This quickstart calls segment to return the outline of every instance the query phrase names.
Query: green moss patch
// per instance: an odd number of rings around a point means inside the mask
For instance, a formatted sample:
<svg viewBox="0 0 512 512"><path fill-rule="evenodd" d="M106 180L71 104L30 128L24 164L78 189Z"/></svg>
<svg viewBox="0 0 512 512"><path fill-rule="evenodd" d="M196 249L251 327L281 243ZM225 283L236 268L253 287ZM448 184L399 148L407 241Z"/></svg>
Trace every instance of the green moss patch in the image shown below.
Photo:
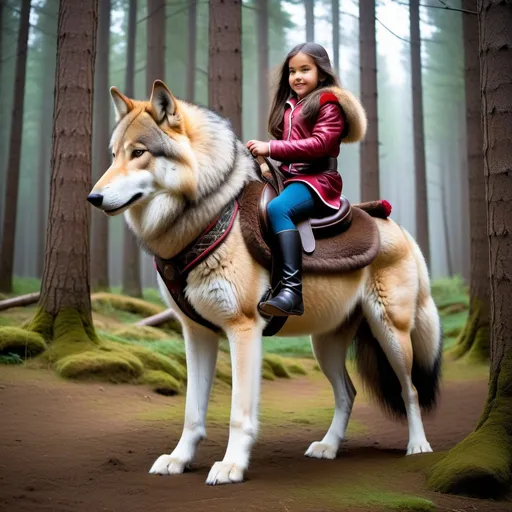
<svg viewBox="0 0 512 512"><path fill-rule="evenodd" d="M14 354L24 359L33 357L45 351L46 345L42 335L37 333L14 327L2 327L0 330L0 355L6 356L10 354Z"/></svg>
<svg viewBox="0 0 512 512"><path fill-rule="evenodd" d="M376 491L372 489L361 489L357 497L350 496L344 500L347 504L351 504L355 506L375 507L379 509L402 511L421 511L428 512L436 510L434 503L424 498L395 492L383 491Z"/></svg>
<svg viewBox="0 0 512 512"><path fill-rule="evenodd" d="M99 351L89 351L64 357L55 364L55 368L60 375L67 378L83 380L98 380L116 383L127 382L132 382L143 374L143 365L136 357L129 354L116 352L110 353L106 351L103 353Z"/></svg>
<svg viewBox="0 0 512 512"><path fill-rule="evenodd" d="M305 367L301 364L295 361L286 361L286 367L288 371L292 374L299 375L307 375L307 371Z"/></svg>
<svg viewBox="0 0 512 512"><path fill-rule="evenodd" d="M313 482L311 486L305 487L294 487L290 492L290 497L303 503L315 503L315 511L320 505L323 510L366 510L370 509L378 511L421 511L428 512L437 510L435 504L431 501L422 497L382 488L382 477L379 484L376 480L375 474L366 474L365 483L360 483L359 476L350 475L343 481L338 483ZM375 482L376 485L371 485L369 481Z"/></svg>
<svg viewBox="0 0 512 512"><path fill-rule="evenodd" d="M459 336L456 343L449 352L448 355L455 359L463 358L467 363L484 363L489 360L490 354L489 310L482 305L477 299L472 299L471 311Z"/></svg>
<svg viewBox="0 0 512 512"><path fill-rule="evenodd" d="M480 497L496 497L503 496L508 490L512 477L511 473L512 459L508 445L508 436L504 429L496 425L482 428L471 434L448 453L446 457L434 465L429 474L428 483L430 487L444 493L452 493Z"/></svg>
<svg viewBox="0 0 512 512"><path fill-rule="evenodd" d="M284 378L291 378L290 374L285 365L284 360L280 357L276 355L272 354L266 354L263 359L263 370L271 370L273 374L277 377Z"/></svg>
<svg viewBox="0 0 512 512"><path fill-rule="evenodd" d="M186 382L186 368L179 363L179 362L158 353L153 352L143 347L131 345L133 346L123 346L126 351L132 354L138 358L148 370L161 371L171 376L178 381L182 382Z"/></svg>
<svg viewBox="0 0 512 512"><path fill-rule="evenodd" d="M148 370L143 373L139 380L139 383L150 386L154 391L162 395L171 396L179 394L182 392L182 384L176 379L174 377L163 371L157 370Z"/></svg>
<svg viewBox="0 0 512 512"><path fill-rule="evenodd" d="M125 325L118 329L113 330L112 333L117 336L129 340L142 340L147 341L168 339L169 335L167 333L160 329L154 327L148 326Z"/></svg>
<svg viewBox="0 0 512 512"><path fill-rule="evenodd" d="M271 368L262 367L262 378L265 380L273 381L276 380L276 377L273 372Z"/></svg>
<svg viewBox="0 0 512 512"><path fill-rule="evenodd" d="M434 466L429 474L428 485L434 489L442 492L468 495L483 498L501 498L509 494L512 483L512 351L508 350L500 361L499 373L491 375L488 399L480 421L473 433L448 452L447 456Z"/></svg>
<svg viewBox="0 0 512 512"><path fill-rule="evenodd" d="M156 304L139 299L122 295L100 292L101 293L96 293L91 296L92 307L94 311L105 313L112 312L112 310L117 310L126 312L145 317L154 315L164 311L165 308Z"/></svg>

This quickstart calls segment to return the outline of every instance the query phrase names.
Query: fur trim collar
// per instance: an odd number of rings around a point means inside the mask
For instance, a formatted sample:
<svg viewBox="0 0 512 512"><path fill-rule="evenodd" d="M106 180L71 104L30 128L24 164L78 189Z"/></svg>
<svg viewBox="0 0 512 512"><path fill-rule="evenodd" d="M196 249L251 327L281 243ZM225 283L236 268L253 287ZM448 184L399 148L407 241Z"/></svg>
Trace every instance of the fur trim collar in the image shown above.
<svg viewBox="0 0 512 512"><path fill-rule="evenodd" d="M367 128L367 119L365 111L359 100L348 90L336 87L326 87L313 92L312 95L319 96L319 100L321 104L337 100L343 110L348 126L345 137L343 138L342 143L351 143L361 141L365 136Z"/></svg>

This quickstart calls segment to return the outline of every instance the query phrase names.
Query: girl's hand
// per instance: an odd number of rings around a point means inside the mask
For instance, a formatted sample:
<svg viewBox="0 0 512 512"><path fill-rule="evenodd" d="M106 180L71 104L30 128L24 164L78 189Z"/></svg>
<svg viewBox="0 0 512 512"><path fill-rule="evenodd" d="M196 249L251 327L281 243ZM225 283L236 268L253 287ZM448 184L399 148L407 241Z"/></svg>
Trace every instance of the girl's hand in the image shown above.
<svg viewBox="0 0 512 512"><path fill-rule="evenodd" d="M261 156L269 156L269 144L270 143L256 140L251 140L247 142L246 146L254 157Z"/></svg>

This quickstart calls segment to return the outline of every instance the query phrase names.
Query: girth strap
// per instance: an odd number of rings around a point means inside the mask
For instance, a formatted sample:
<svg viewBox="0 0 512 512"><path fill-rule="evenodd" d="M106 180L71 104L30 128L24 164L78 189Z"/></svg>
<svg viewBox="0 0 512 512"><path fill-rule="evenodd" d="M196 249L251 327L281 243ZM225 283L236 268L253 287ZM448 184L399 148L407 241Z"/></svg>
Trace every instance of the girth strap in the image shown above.
<svg viewBox="0 0 512 512"><path fill-rule="evenodd" d="M220 214L205 230L198 238L177 255L169 259L165 259L155 256L155 265L158 272L165 284L174 301L184 314L192 320L214 331L219 332L220 328L202 317L194 308L187 299L184 292L188 275L197 265L203 261L216 249L221 245L232 229L238 210L238 202L234 200L226 206Z"/></svg>

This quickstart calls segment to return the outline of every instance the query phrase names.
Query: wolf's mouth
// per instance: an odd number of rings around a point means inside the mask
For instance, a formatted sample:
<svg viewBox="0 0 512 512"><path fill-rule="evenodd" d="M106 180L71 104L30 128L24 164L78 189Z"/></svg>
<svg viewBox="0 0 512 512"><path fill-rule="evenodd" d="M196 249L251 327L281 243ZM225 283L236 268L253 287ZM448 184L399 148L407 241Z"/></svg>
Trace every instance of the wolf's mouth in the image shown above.
<svg viewBox="0 0 512 512"><path fill-rule="evenodd" d="M114 209L104 210L106 214L112 214L117 212L128 207L129 206L139 199L143 194L142 192L138 192L127 202L123 205Z"/></svg>

